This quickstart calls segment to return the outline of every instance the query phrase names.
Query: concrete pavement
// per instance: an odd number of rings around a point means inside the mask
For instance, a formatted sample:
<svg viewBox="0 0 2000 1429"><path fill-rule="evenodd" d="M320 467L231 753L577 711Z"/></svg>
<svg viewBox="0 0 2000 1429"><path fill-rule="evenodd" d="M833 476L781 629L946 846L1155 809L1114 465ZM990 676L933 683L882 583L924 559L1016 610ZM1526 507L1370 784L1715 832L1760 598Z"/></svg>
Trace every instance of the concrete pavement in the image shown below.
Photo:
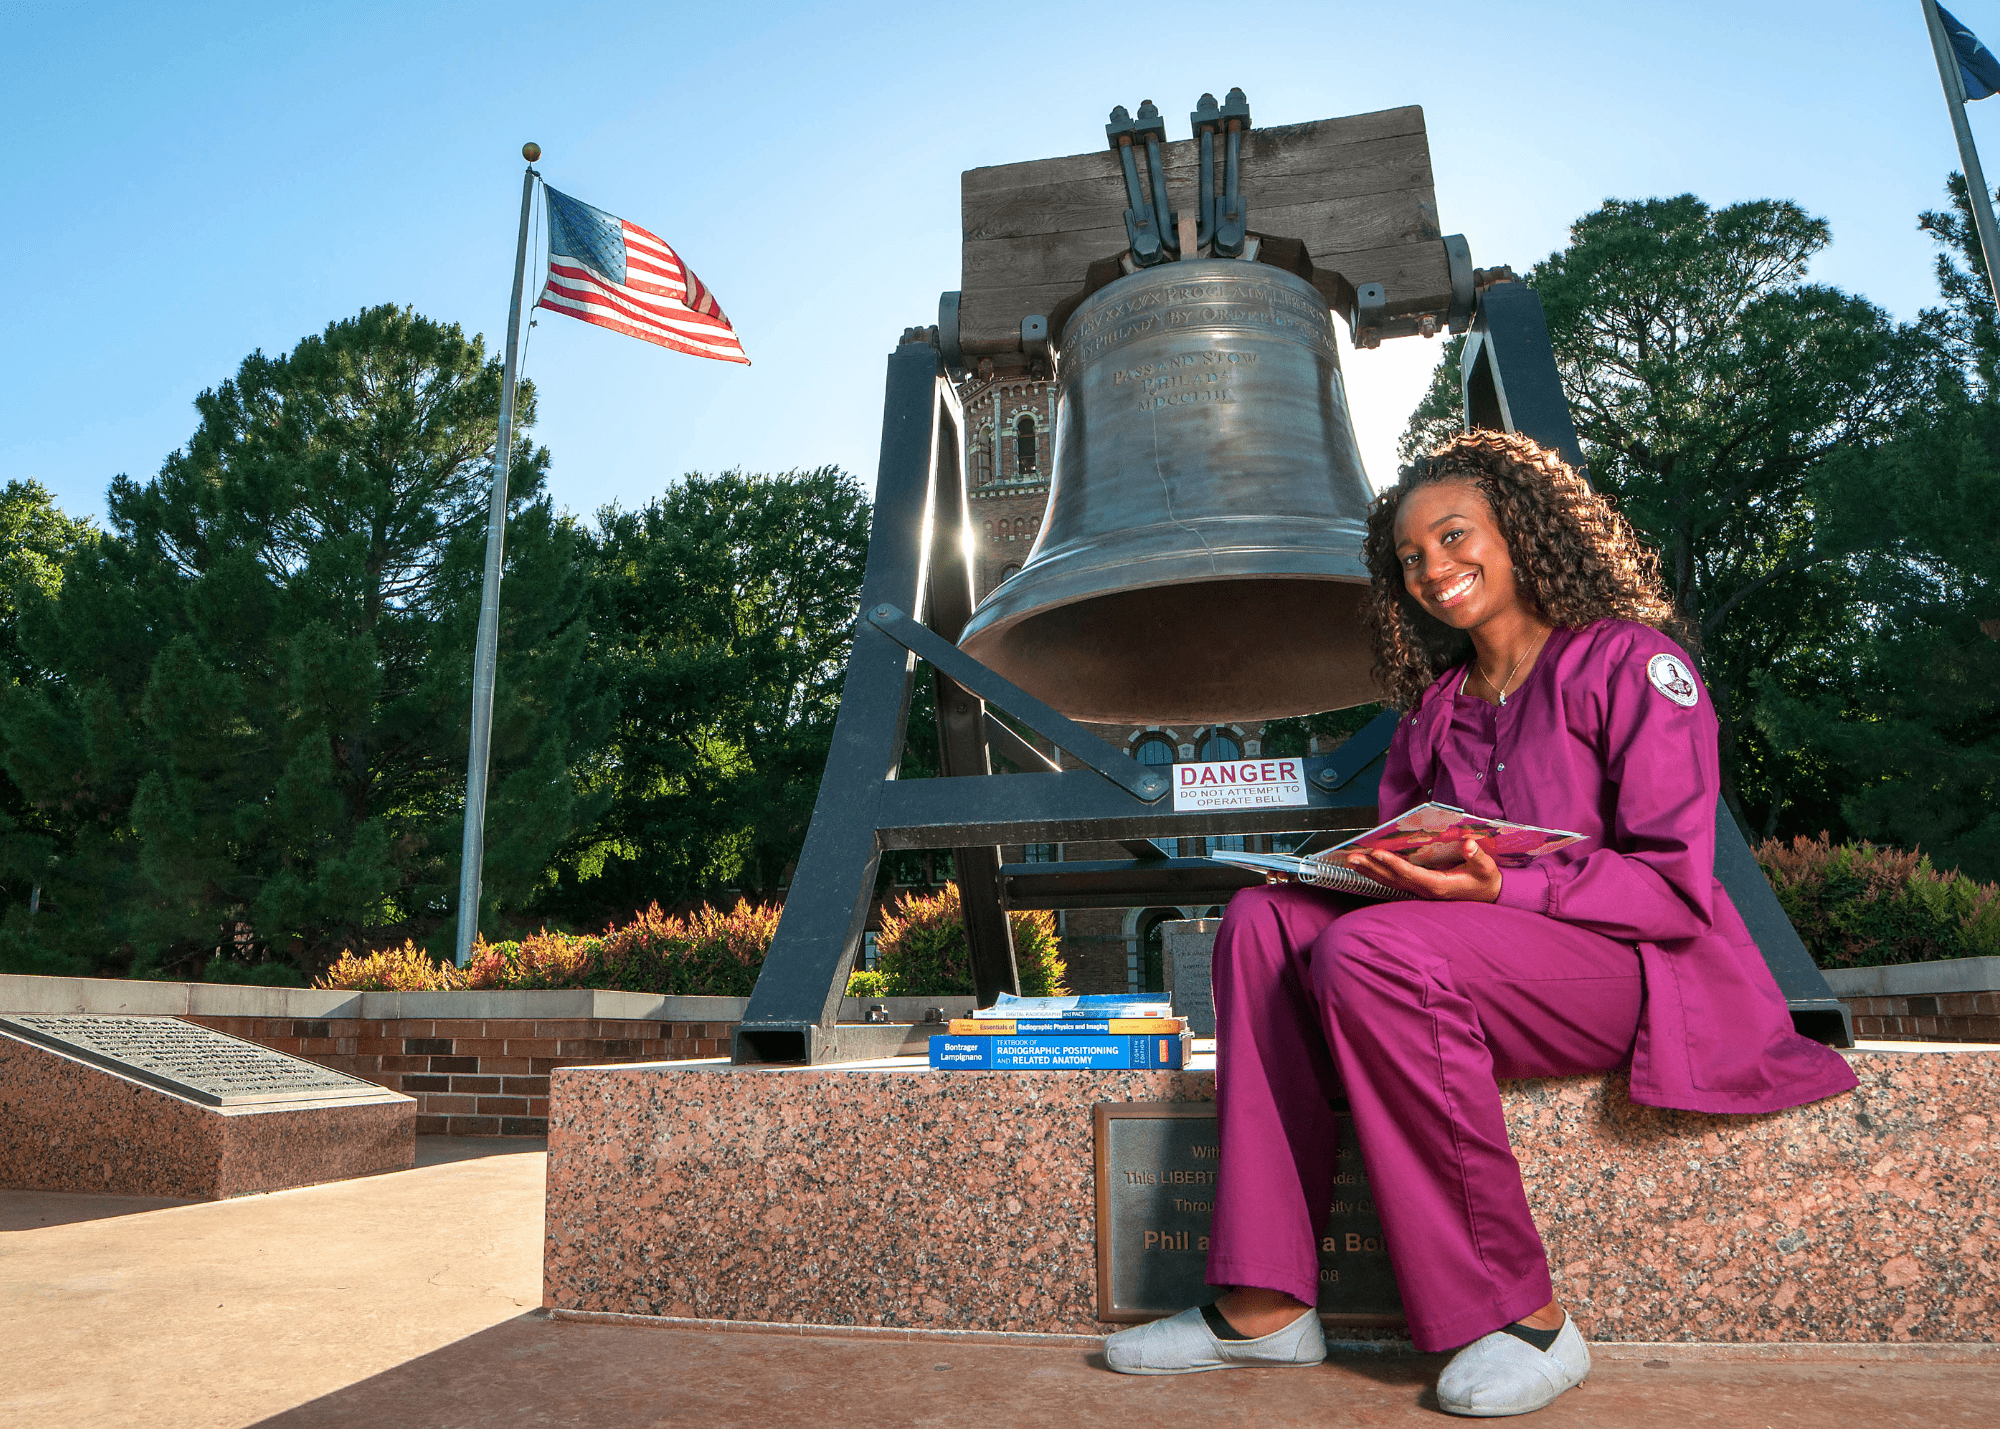
<svg viewBox="0 0 2000 1429"><path fill-rule="evenodd" d="M1444 1425L1428 1389L1437 1358L1349 1353L1317 1368L1132 1380L1105 1372L1089 1340L1023 1344L550 1320L539 1306L544 1155L537 1143L421 1138L416 1170L211 1204L0 1191L0 1429L351 1429L466 1429L494 1425L637 1429L641 1426L990 1426L1005 1429L1145 1422L1214 1425ZM1935 1429L2000 1423L2000 1358L1991 1348L1679 1347L1599 1346L1592 1380L1531 1421L1538 1429L1794 1425L1850 1420L1877 1429Z"/></svg>

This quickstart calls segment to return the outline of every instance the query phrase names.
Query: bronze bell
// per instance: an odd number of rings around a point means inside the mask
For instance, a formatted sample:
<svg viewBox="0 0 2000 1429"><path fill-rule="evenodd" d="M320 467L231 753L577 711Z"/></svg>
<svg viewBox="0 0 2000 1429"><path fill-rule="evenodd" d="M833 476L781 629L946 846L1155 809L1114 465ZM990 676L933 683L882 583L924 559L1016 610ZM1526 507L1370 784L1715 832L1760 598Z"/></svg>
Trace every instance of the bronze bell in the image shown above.
<svg viewBox="0 0 2000 1429"><path fill-rule="evenodd" d="M1124 276L1083 301L1061 335L1055 465L1043 528L1021 569L989 594L966 625L960 643L973 656L1074 719L1117 724L1277 718L1340 708L1378 698L1361 611L1368 578L1361 554L1369 489L1353 438L1328 304L1314 287L1287 271L1251 261L1199 260L1163 264Z"/></svg>

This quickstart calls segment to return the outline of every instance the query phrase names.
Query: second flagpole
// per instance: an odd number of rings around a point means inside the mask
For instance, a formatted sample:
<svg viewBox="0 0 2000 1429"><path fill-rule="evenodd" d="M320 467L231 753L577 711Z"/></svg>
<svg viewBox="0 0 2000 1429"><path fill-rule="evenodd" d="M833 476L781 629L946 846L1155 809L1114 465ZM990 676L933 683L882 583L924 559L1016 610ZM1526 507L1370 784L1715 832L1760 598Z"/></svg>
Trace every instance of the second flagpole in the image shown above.
<svg viewBox="0 0 2000 1429"><path fill-rule="evenodd" d="M1966 96L1959 60L1935 0L1921 0L1948 104L1968 190L1968 199L1988 278L1989 291L2000 307L2000 269L1996 269L1996 260L2000 260L2000 228L1996 227L1991 191L1987 188L1965 111Z"/></svg>
<svg viewBox="0 0 2000 1429"><path fill-rule="evenodd" d="M472 719L468 761L455 951L456 964L466 966L477 937L482 879L485 810L497 661L498 622L516 394L522 295L534 183L539 176L533 165L540 157L539 145L530 142L521 150L529 165L524 175L519 228L506 334L498 428L494 458L487 545L473 666Z"/></svg>

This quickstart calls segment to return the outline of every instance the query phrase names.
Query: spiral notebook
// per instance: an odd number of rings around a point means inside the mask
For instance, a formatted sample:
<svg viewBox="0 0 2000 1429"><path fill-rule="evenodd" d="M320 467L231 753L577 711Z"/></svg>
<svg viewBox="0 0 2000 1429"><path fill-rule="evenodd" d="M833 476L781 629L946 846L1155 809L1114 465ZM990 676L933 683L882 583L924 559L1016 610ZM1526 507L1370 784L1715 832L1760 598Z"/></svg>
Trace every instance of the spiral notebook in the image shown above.
<svg viewBox="0 0 2000 1429"><path fill-rule="evenodd" d="M1317 887L1377 900L1400 900L1418 896L1389 886L1345 866L1342 854L1366 847L1396 853L1421 867L1442 871L1464 864L1463 842L1474 840L1503 868L1520 868L1542 856L1585 839L1582 834L1472 815L1463 809L1440 803L1426 803L1328 850L1309 855L1262 854L1219 849L1206 855L1210 860L1286 877Z"/></svg>

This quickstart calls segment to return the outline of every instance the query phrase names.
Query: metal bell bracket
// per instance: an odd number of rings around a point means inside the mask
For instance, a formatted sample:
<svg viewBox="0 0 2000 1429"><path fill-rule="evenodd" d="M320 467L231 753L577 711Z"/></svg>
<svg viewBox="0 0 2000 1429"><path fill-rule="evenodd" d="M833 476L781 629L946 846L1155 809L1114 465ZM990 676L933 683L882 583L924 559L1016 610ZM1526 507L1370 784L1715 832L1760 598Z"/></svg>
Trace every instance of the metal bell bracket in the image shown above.
<svg viewBox="0 0 2000 1429"><path fill-rule="evenodd" d="M1160 235L1153 225L1152 208L1142 189L1133 146L1135 122L1123 105L1112 109L1106 130L1109 147L1119 154L1129 203L1124 215L1131 257L1137 266L1145 267L1157 264L1163 257Z"/></svg>
<svg viewBox="0 0 2000 1429"><path fill-rule="evenodd" d="M1129 203L1125 217L1132 260L1137 267L1148 267L1180 255L1175 216L1169 205L1159 147L1165 140L1165 120L1151 99L1143 100L1135 120L1122 105L1113 108L1106 129L1109 146L1120 155ZM1145 144L1147 177L1152 194L1149 202L1138 171L1136 147L1142 140Z"/></svg>
<svg viewBox="0 0 2000 1429"><path fill-rule="evenodd" d="M1251 128L1251 118L1246 96L1240 88L1232 88L1219 112L1219 119L1227 135L1223 200L1215 229L1214 252L1221 257L1237 257L1243 254L1246 237L1247 205L1240 191L1241 170L1240 149L1242 134Z"/></svg>
<svg viewBox="0 0 2000 1429"><path fill-rule="evenodd" d="M1199 219L1197 231L1197 247L1210 248L1214 241L1216 206L1214 187L1214 140L1220 125L1220 111L1212 93L1204 93L1190 116L1191 128L1199 146Z"/></svg>
<svg viewBox="0 0 2000 1429"><path fill-rule="evenodd" d="M1133 126L1133 142L1144 139L1147 152L1147 172L1153 198L1155 220L1167 257L1179 257L1176 216L1169 205L1159 147L1165 142L1165 120L1151 99L1143 101Z"/></svg>

